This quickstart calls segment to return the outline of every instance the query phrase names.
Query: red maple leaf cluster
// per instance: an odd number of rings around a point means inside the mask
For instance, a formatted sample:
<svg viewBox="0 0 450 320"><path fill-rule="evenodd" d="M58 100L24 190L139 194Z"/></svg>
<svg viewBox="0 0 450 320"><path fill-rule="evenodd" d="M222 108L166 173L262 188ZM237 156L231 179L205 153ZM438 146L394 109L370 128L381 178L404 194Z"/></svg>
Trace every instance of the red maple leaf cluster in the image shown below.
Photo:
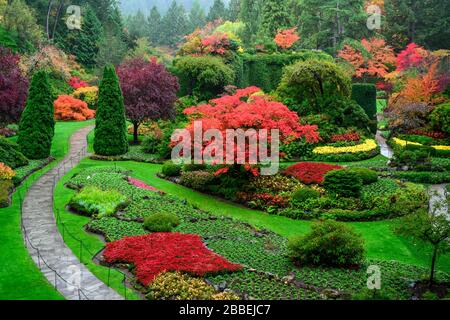
<svg viewBox="0 0 450 320"><path fill-rule="evenodd" d="M204 48L205 53L223 55L227 54L227 50L230 45L230 41L228 36L227 34L218 32L212 35L209 35L205 37L201 40L201 43Z"/></svg>
<svg viewBox="0 0 450 320"><path fill-rule="evenodd" d="M424 60L427 54L425 49L421 47L414 43L411 43L407 45L406 49L399 53L397 57L397 71L404 71L416 67L420 66Z"/></svg>
<svg viewBox="0 0 450 320"><path fill-rule="evenodd" d="M69 84L72 88L77 89L87 87L90 85L86 82L77 77L73 77L69 79Z"/></svg>
<svg viewBox="0 0 450 320"><path fill-rule="evenodd" d="M286 169L284 173L286 175L294 177L303 183L308 184L322 184L325 176L330 171L343 169L343 167L337 165L333 165L322 163L316 163L302 162L291 166Z"/></svg>
<svg viewBox="0 0 450 320"><path fill-rule="evenodd" d="M91 119L95 117L95 111L90 109L89 108L86 102L76 99L68 95L60 95L54 103L54 112L56 120L69 121L83 121Z"/></svg>
<svg viewBox="0 0 450 320"><path fill-rule="evenodd" d="M361 139L360 135L357 133L348 133L346 134L338 134L334 135L331 137L331 141L333 142L350 141L348 142L355 141L360 141Z"/></svg>
<svg viewBox="0 0 450 320"><path fill-rule="evenodd" d="M143 285L149 285L159 273L171 271L179 271L201 276L208 274L221 272L242 270L242 266L230 262L206 248L202 241L201 237L197 235L174 233L154 233L148 235L124 238L120 240L107 244L104 253L105 260L109 263L131 263L135 265L137 278Z"/></svg>

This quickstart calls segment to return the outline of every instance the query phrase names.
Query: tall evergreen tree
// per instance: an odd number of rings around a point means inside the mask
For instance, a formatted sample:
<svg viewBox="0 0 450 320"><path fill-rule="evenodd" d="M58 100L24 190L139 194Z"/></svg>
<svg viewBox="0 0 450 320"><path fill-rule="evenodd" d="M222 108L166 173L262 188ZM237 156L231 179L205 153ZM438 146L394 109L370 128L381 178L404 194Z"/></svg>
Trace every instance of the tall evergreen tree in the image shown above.
<svg viewBox="0 0 450 320"><path fill-rule="evenodd" d="M144 38L147 34L148 30L147 20L144 14L141 10L138 10L136 14L128 17L126 22L130 36L134 39Z"/></svg>
<svg viewBox="0 0 450 320"><path fill-rule="evenodd" d="M271 0L265 0L262 7L261 14L261 27L260 31L262 35L272 38L275 36L278 30L287 28L292 27L292 18L288 10L287 1Z"/></svg>
<svg viewBox="0 0 450 320"><path fill-rule="evenodd" d="M113 34L114 33L107 32L101 40L99 44L100 49L96 57L96 68L102 69L109 64L115 65L119 65L122 61L126 54L128 48L125 42L118 36Z"/></svg>
<svg viewBox="0 0 450 320"><path fill-rule="evenodd" d="M19 123L18 143L21 151L28 159L43 159L49 157L50 155L55 123L54 118L54 107L51 89L47 75L44 71L37 71L33 76L29 91L27 102Z"/></svg>
<svg viewBox="0 0 450 320"><path fill-rule="evenodd" d="M183 38L189 32L189 28L187 16L184 6L178 4L176 0L173 0L168 10L161 23L162 27L161 34L163 42L161 43L171 46L176 46Z"/></svg>
<svg viewBox="0 0 450 320"><path fill-rule="evenodd" d="M153 6L148 17L148 21L147 25L148 29L147 35L148 34L149 41L154 45L159 44L161 41L161 16L157 7Z"/></svg>
<svg viewBox="0 0 450 320"><path fill-rule="evenodd" d="M245 24L245 28L243 34L242 40L246 46L250 46L254 41L259 30L260 22L260 17L261 7L264 0L241 0L240 20Z"/></svg>
<svg viewBox="0 0 450 320"><path fill-rule="evenodd" d="M205 25L206 21L205 13L199 1L200 0L194 0L192 7L189 14L189 19L190 29L189 31L191 32L200 27Z"/></svg>
<svg viewBox="0 0 450 320"><path fill-rule="evenodd" d="M233 22L237 21L239 18L241 7L241 0L230 0L228 11L228 20L232 21Z"/></svg>
<svg viewBox="0 0 450 320"><path fill-rule="evenodd" d="M87 66L90 67L94 66L96 62L96 57L99 50L99 43L103 35L103 28L99 20L90 5L89 5L84 8L81 23L81 30L73 29L75 30L70 30L66 27L61 27L56 37L57 44L66 52L75 55L78 61Z"/></svg>
<svg viewBox="0 0 450 320"><path fill-rule="evenodd" d="M214 0L214 2L209 12L207 17L207 21L214 21L218 19L226 19L228 15L228 12L223 1L221 0Z"/></svg>
<svg viewBox="0 0 450 320"><path fill-rule="evenodd" d="M124 101L118 78L113 65L107 65L104 70L103 78L99 87L99 95L98 106L96 114L96 122L94 144L94 150L96 154L104 156L113 156L125 154L128 150L128 144L126 132L126 121Z"/></svg>

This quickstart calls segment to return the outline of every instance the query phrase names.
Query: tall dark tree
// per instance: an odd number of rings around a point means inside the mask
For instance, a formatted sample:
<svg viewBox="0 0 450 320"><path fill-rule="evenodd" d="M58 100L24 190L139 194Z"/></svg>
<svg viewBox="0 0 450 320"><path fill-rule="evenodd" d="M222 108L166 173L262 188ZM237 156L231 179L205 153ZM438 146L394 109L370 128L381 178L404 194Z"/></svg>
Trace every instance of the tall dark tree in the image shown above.
<svg viewBox="0 0 450 320"><path fill-rule="evenodd" d="M230 0L228 10L228 20L232 21L233 22L237 21L239 18L241 7L241 0Z"/></svg>
<svg viewBox="0 0 450 320"><path fill-rule="evenodd" d="M66 52L70 53L76 56L78 61L87 66L91 67L95 65L97 56L99 49L99 42L103 35L103 28L93 9L89 5L84 8L81 24L81 30L73 29L75 30L70 30L67 28L60 28L60 30L56 37L58 45Z"/></svg>
<svg viewBox="0 0 450 320"><path fill-rule="evenodd" d="M166 14L162 20L162 29L161 33L163 45L164 44L171 46L176 46L183 38L189 31L189 26L186 12L183 5L178 5L177 0L173 0Z"/></svg>
<svg viewBox="0 0 450 320"><path fill-rule="evenodd" d="M21 56L13 54L9 49L7 49L0 47L0 125L3 125L18 121L24 107L28 89L28 79L22 74L18 64Z"/></svg>
<svg viewBox="0 0 450 320"><path fill-rule="evenodd" d="M147 34L150 42L154 45L159 44L161 41L161 16L156 6L153 6L151 10L150 14L148 17L147 25L148 29Z"/></svg>
<svg viewBox="0 0 450 320"><path fill-rule="evenodd" d="M214 2L212 6L209 11L207 18L207 21L214 21L218 19L226 19L228 15L228 12L223 1L221 0L214 0Z"/></svg>
<svg viewBox="0 0 450 320"><path fill-rule="evenodd" d="M104 156L115 156L125 154L128 150L128 144L126 132L126 121L124 103L122 92L119 84L119 80L113 65L107 65L104 70L103 78L99 87L99 93L98 106L96 114L96 122L94 144L94 150L96 154Z"/></svg>
<svg viewBox="0 0 450 320"><path fill-rule="evenodd" d="M134 143L138 144L138 129L141 123L145 120L151 120L166 119L174 115L173 105L177 98L177 92L179 89L178 79L169 73L163 65L159 64L155 61L146 61L141 58L134 59L125 61L117 70L124 98L127 118L133 123L134 129Z"/></svg>
<svg viewBox="0 0 450 320"><path fill-rule="evenodd" d="M241 0L240 20L246 25L244 30L242 39L245 45L248 46L254 41L259 30L260 24L260 19L261 7L263 3L263 0Z"/></svg>
<svg viewBox="0 0 450 320"><path fill-rule="evenodd" d="M147 20L144 14L141 10L138 10L136 14L128 16L126 23L127 28L130 35L133 39L137 39L142 38L146 36L148 32L148 29Z"/></svg>
<svg viewBox="0 0 450 320"><path fill-rule="evenodd" d="M262 7L261 16L261 29L260 31L264 37L265 36L272 38L275 36L278 30L287 28L292 27L292 18L289 12L288 7L286 1L272 0L265 0Z"/></svg>
<svg viewBox="0 0 450 320"><path fill-rule="evenodd" d="M21 151L28 159L43 159L50 156L52 141L54 134L54 125L55 127L54 114L53 97L47 75L44 71L37 71L33 76L29 91L27 102L19 123L18 143Z"/></svg>
<svg viewBox="0 0 450 320"><path fill-rule="evenodd" d="M206 22L205 12L202 7L199 1L200 0L194 0L192 7L189 14L189 25L190 29L189 31L191 32L200 27L204 26Z"/></svg>

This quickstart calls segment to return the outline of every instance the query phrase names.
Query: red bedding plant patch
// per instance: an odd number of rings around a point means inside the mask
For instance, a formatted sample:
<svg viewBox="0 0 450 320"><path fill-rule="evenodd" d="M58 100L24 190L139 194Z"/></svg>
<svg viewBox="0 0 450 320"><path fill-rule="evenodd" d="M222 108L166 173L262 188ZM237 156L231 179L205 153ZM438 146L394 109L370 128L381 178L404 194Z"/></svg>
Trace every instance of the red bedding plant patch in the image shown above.
<svg viewBox="0 0 450 320"><path fill-rule="evenodd" d="M174 233L154 233L148 235L124 238L118 241L112 242L107 244L103 255L107 263L131 263L135 265L137 278L143 285L149 285L159 273L173 271L178 271L185 272L199 276L203 276L207 274L241 270L242 266L230 262L206 248L202 241L201 237L197 235Z"/></svg>
<svg viewBox="0 0 450 320"><path fill-rule="evenodd" d="M327 173L333 170L339 170L344 168L337 165L333 165L322 163L316 163L302 162L291 166L286 169L284 173L285 175L292 176L296 178L302 182L306 184L322 184L325 176Z"/></svg>
<svg viewBox="0 0 450 320"><path fill-rule="evenodd" d="M442 132L428 131L420 129L414 129L416 130L411 130L408 132L409 134L425 136L436 139L445 139L447 135L446 134Z"/></svg>
<svg viewBox="0 0 450 320"><path fill-rule="evenodd" d="M332 142L351 141L360 141L361 139L360 135L357 133L349 133L345 134L337 134L332 136L331 140Z"/></svg>
<svg viewBox="0 0 450 320"><path fill-rule="evenodd" d="M134 178L128 177L128 182L134 186L138 188L152 191L157 192L163 194L163 192L153 187L146 184L142 181Z"/></svg>

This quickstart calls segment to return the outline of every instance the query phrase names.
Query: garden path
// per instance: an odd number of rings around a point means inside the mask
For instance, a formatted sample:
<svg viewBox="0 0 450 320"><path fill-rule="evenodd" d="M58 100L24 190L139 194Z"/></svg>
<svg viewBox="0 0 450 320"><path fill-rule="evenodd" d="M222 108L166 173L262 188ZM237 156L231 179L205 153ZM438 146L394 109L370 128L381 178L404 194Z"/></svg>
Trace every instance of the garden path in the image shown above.
<svg viewBox="0 0 450 320"><path fill-rule="evenodd" d="M40 270L65 298L69 300L123 300L121 296L98 279L86 268L66 245L63 238L59 232L53 211L53 195L55 183L71 169L78 164L82 157L82 152L87 146L87 135L94 127L90 126L77 131L70 139L70 152L60 163L43 175L30 187L23 203L22 212L22 230L29 253Z"/></svg>
<svg viewBox="0 0 450 320"><path fill-rule="evenodd" d="M381 154L387 158L392 160L394 153L391 147L388 145L386 140L382 135L380 130L378 130L376 134L376 139L381 149ZM384 116L381 114L377 114L378 122L381 122L383 119L384 121Z"/></svg>

